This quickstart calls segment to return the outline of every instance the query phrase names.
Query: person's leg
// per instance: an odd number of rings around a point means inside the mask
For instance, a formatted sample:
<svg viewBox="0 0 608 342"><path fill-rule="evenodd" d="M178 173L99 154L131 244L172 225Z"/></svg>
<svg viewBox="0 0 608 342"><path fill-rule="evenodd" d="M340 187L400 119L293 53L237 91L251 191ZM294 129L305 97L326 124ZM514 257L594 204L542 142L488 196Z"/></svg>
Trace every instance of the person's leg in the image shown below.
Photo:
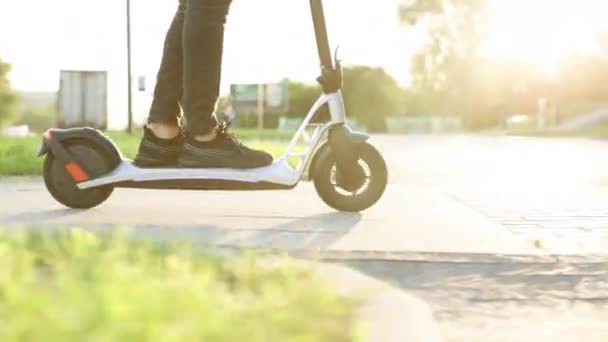
<svg viewBox="0 0 608 342"><path fill-rule="evenodd" d="M218 123L214 113L219 94L223 51L225 24L232 0L189 0L187 7L184 24L183 39L184 54L183 59L183 72L184 90L182 99L187 133L191 136L204 139L208 137L212 139Z"/></svg>
<svg viewBox="0 0 608 342"><path fill-rule="evenodd" d="M225 25L230 6L232 0L188 0L184 25L183 39L184 59L183 72L184 90L182 100L182 106L184 110L187 137L178 163L183 167L234 168L253 168L265 166L272 163L272 156L264 152L252 150L244 146L231 134L227 131L227 127L223 124L218 127L218 121L214 113L219 95L222 63Z"/></svg>
<svg viewBox="0 0 608 342"><path fill-rule="evenodd" d="M160 138L169 139L178 135L178 119L181 114L180 103L182 93L183 57L182 36L187 3L187 0L179 0L179 6L168 31L166 35L161 63L157 76L157 82L154 91L153 99L148 120L148 127Z"/></svg>
<svg viewBox="0 0 608 342"><path fill-rule="evenodd" d="M137 156L135 158L135 164L144 167L152 167L176 165L183 146L183 140L179 133L178 121L181 112L179 103L182 95L182 67L183 61L182 36L187 0L179 0L179 6L165 38L163 55L158 73L153 99L149 115Z"/></svg>

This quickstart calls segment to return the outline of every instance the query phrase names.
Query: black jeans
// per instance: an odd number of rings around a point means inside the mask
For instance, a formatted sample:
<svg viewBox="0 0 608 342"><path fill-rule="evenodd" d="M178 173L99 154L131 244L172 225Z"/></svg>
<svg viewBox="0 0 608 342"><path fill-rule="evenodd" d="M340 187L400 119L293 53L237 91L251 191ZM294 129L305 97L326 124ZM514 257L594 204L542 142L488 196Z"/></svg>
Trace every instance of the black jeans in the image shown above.
<svg viewBox="0 0 608 342"><path fill-rule="evenodd" d="M224 29L230 5L232 0L179 0L178 9L166 36L162 60L158 74L153 100L148 120L149 123L177 124L181 113L180 106L183 110L186 132L190 135L202 135L207 133L217 126L217 120L214 113L219 94L224 37Z"/></svg>

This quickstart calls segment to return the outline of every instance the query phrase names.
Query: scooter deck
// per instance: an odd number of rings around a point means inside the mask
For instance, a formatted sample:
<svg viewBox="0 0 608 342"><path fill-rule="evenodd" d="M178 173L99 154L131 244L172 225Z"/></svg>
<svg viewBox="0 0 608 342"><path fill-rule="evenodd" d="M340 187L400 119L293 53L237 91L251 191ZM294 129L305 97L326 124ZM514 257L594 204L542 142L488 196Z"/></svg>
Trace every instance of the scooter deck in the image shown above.
<svg viewBox="0 0 608 342"><path fill-rule="evenodd" d="M169 189L190 190L284 190L293 189L298 183L300 179L299 173L294 170L282 159L269 166L261 168L240 170L241 169L197 169L175 168L141 168L134 165L129 160L125 160L113 171L107 175L88 181L76 184L80 190L106 186L125 188Z"/></svg>
<svg viewBox="0 0 608 342"><path fill-rule="evenodd" d="M234 181L224 180L166 180L164 181L142 181L138 182L132 181L118 183L113 186L119 188L149 189L168 190L196 190L219 191L259 191L282 190L292 190L296 185L290 186L266 182L260 182L254 183Z"/></svg>

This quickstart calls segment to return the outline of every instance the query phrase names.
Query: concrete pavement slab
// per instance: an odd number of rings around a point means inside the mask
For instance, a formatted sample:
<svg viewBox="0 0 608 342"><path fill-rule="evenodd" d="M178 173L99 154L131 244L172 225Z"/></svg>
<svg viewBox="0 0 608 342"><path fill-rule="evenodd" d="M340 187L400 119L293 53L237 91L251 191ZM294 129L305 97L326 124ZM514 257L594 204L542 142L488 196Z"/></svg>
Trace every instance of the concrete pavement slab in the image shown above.
<svg viewBox="0 0 608 342"><path fill-rule="evenodd" d="M107 203L96 209L85 211L68 210L55 203L39 180L0 183L2 194L0 201L0 225L59 226L78 226L87 228L132 227L135 234L155 238L187 239L201 244L294 250L421 252L523 254L538 253L533 242L523 239L460 203L441 191L423 188L406 188L391 184L383 200L375 207L361 214L337 213L323 204L310 184L304 184L292 192L198 192L118 189Z"/></svg>
<svg viewBox="0 0 608 342"><path fill-rule="evenodd" d="M356 271L341 266L325 264L316 264L315 269L315 274L325 279L331 279L335 290L341 295L354 297L363 295L366 300L357 315L360 319L368 341L373 342L401 342L405 341L428 342L442 342L443 338L439 326L435 321L431 309L425 302L398 289Z"/></svg>

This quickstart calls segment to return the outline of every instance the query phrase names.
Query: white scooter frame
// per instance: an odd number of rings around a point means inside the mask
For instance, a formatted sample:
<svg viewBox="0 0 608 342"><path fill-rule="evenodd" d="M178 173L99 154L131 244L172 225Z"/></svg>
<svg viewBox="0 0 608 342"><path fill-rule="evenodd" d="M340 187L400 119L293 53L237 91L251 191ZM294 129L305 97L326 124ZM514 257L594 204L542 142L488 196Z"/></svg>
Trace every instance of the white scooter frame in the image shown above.
<svg viewBox="0 0 608 342"><path fill-rule="evenodd" d="M288 188L295 187L303 177L314 153L324 140L329 129L333 126L345 123L345 116L344 104L341 91L330 94L323 94L316 102L311 109L288 146L283 156L278 159L270 166L254 169L195 169L173 168L140 168L132 164L130 160L123 160L117 169L106 176L76 184L78 188L82 190L108 185L130 182L154 182L188 180L226 180L249 183L270 183L284 186ZM307 134L307 130L313 118L320 108L328 104L331 120L321 125L316 125L312 135ZM293 152L303 138L307 146L305 151L300 153ZM288 161L293 158L299 158L301 161L295 169L290 166Z"/></svg>

